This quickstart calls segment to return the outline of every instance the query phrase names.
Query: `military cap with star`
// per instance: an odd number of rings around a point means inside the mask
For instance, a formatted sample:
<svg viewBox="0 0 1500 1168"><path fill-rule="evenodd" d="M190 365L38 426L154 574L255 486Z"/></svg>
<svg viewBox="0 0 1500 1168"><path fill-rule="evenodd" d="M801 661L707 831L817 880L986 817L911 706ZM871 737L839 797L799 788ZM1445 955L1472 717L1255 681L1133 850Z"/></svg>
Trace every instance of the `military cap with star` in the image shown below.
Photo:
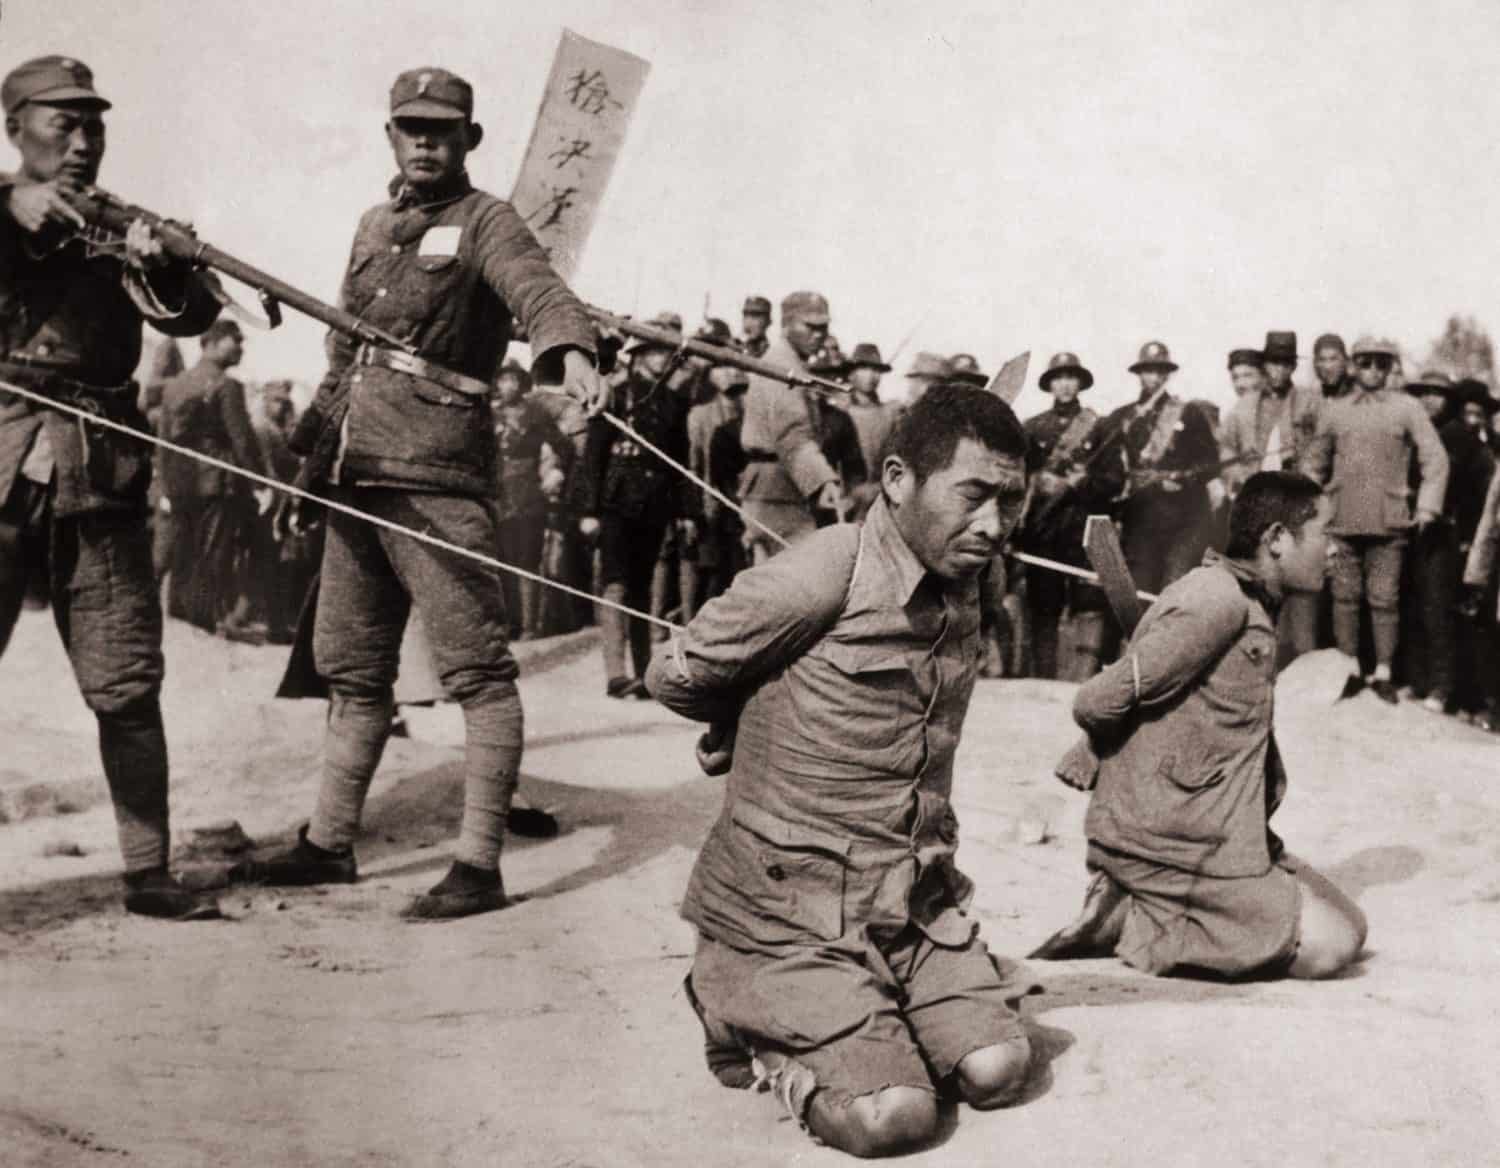
<svg viewBox="0 0 1500 1168"><path fill-rule="evenodd" d="M1078 356L1071 352L1064 351L1056 354L1049 360L1047 368L1039 377L1039 389L1050 394L1052 381L1059 376L1072 376L1079 380L1079 392L1089 389L1094 383L1094 376L1082 363Z"/></svg>
<svg viewBox="0 0 1500 1168"><path fill-rule="evenodd" d="M447 119L471 119L473 111L473 90L469 83L452 72L440 68L426 67L403 72L396 78L390 92L390 116L396 118Z"/></svg>
<svg viewBox="0 0 1500 1168"><path fill-rule="evenodd" d="M85 104L101 110L110 109L112 105L95 90L92 70L76 59L55 55L50 55L26 61L11 71L0 85L0 102L7 116L29 102L40 104Z"/></svg>
<svg viewBox="0 0 1500 1168"><path fill-rule="evenodd" d="M1141 347L1137 361L1129 367L1129 372L1138 373L1150 369L1163 369L1169 372L1175 371L1180 368L1171 358L1170 351L1165 343L1158 341L1148 341Z"/></svg>

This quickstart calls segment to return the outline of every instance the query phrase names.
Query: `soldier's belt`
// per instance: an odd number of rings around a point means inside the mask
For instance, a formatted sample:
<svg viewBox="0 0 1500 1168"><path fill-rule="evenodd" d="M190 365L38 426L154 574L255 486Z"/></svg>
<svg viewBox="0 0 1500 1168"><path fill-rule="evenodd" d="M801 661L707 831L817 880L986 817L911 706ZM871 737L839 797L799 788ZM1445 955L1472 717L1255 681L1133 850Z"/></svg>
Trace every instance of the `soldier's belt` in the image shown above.
<svg viewBox="0 0 1500 1168"><path fill-rule="evenodd" d="M470 396L488 397L491 388L486 382L453 371L405 352L366 344L360 347L356 355L356 364L383 368L435 383L453 391Z"/></svg>
<svg viewBox="0 0 1500 1168"><path fill-rule="evenodd" d="M775 453L756 450L747 450L743 452L748 463L774 463L778 461L778 457Z"/></svg>
<svg viewBox="0 0 1500 1168"><path fill-rule="evenodd" d="M13 381L96 415L116 405L134 404L139 391L137 382L129 381L116 385L99 385L70 378L51 366L20 355L9 354L0 356L0 378Z"/></svg>

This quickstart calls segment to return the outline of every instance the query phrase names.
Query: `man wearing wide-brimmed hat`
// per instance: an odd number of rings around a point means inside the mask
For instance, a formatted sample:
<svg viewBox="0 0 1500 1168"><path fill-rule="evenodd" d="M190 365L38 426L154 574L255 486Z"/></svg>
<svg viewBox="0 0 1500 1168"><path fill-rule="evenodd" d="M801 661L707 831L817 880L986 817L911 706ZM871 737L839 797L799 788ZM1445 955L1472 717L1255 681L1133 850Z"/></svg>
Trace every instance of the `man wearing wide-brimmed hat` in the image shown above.
<svg viewBox="0 0 1500 1168"><path fill-rule="evenodd" d="M907 386L905 405L910 406L932 385L953 380L953 372L950 360L942 355L926 351L920 351L914 355L912 364L905 375Z"/></svg>
<svg viewBox="0 0 1500 1168"><path fill-rule="evenodd" d="M819 446L813 391L785 385L781 381L751 374L741 438L747 462L739 493L746 515L755 522L747 523L745 538L757 563L779 552L782 545L760 528L775 532L782 540L795 541L818 528L818 513L831 516L847 511L841 481ZM781 368L802 373L827 339L830 320L828 300L815 291L796 291L784 298L781 307L781 336L767 349L763 359Z"/></svg>
<svg viewBox="0 0 1500 1168"><path fill-rule="evenodd" d="M1343 696L1351 696L1367 686L1384 701L1398 701L1392 673L1400 629L1400 588L1403 563L1410 538L1437 521L1443 509L1449 471L1447 453L1425 410L1411 396L1390 391L1387 383L1399 353L1392 342L1366 335L1356 342L1352 352L1356 384L1346 395L1324 401L1317 433L1307 449L1302 469L1325 487L1334 502L1330 524L1334 629L1337 645L1349 660L1350 675ZM1374 671L1366 675L1359 659L1361 603L1369 601L1375 658ZM1419 464L1421 481L1413 515L1408 484L1413 449Z"/></svg>
<svg viewBox="0 0 1500 1168"><path fill-rule="evenodd" d="M882 375L891 371L891 366L883 360L878 346L869 342L857 343L849 356L848 380L852 391L845 405L858 433L861 451L872 479L878 478L881 455L892 426L899 412L897 405L880 401L879 390Z"/></svg>
<svg viewBox="0 0 1500 1168"><path fill-rule="evenodd" d="M1211 536L1211 506L1206 484L1217 476L1218 447L1210 421L1197 405L1168 393L1168 381L1179 368L1164 342L1150 341L1141 346L1137 360L1128 368L1140 381L1139 401L1114 411L1101 426L1097 442L1112 449L1111 456L1101 458L1099 480L1114 487L1122 502L1118 513L1123 525L1123 550L1138 587L1155 593L1199 564Z"/></svg>
<svg viewBox="0 0 1500 1168"><path fill-rule="evenodd" d="M1061 352L1053 356L1038 381L1039 388L1053 398L1051 408L1025 421L1028 444L1027 462L1033 485L1033 496L1019 541L1024 551L1086 568L1082 537L1090 503L1086 487L1087 463L1095 448L1095 435L1100 423L1099 414L1081 404L1078 396L1092 387L1095 378L1075 353ZM1096 588L1040 566L1026 567L1027 626L1030 632L1034 675L1080 680L1096 671L1102 639L1103 597ZM1074 645L1087 660L1058 662L1059 624L1065 608L1072 610Z"/></svg>
<svg viewBox="0 0 1500 1168"><path fill-rule="evenodd" d="M29 590L46 578L60 634L84 701L97 720L100 757L114 805L123 860L126 911L180 920L219 915L214 898L182 887L169 873L168 759L159 700L163 673L162 624L147 524L151 447L16 395L0 393L0 653L9 639ZM143 320L167 336L196 336L215 319L220 305L188 264L170 258L151 229L139 221L113 246L95 246L79 233L85 221L69 200L97 180L106 145L104 113L112 107L96 88L91 69L75 58L53 55L28 61L9 71L0 87L7 137L21 158L15 175L0 174L0 379L139 431L147 427L132 377L141 354Z"/></svg>
<svg viewBox="0 0 1500 1168"><path fill-rule="evenodd" d="M956 353L949 358L950 375L951 379L978 388L987 388L991 376L983 372L976 357L967 353Z"/></svg>

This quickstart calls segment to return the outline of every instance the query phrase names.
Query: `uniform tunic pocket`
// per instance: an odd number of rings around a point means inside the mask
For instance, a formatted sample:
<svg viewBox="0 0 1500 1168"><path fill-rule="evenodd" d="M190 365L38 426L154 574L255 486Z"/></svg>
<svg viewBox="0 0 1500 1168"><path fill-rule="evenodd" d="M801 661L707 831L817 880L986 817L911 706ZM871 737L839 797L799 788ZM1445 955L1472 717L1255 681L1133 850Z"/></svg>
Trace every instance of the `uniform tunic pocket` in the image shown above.
<svg viewBox="0 0 1500 1168"><path fill-rule="evenodd" d="M783 821L753 805L741 804L731 812L731 832L743 884L741 890L752 903L756 920L755 937L768 942L806 940L809 936L836 941L844 931L843 907L849 843Z"/></svg>

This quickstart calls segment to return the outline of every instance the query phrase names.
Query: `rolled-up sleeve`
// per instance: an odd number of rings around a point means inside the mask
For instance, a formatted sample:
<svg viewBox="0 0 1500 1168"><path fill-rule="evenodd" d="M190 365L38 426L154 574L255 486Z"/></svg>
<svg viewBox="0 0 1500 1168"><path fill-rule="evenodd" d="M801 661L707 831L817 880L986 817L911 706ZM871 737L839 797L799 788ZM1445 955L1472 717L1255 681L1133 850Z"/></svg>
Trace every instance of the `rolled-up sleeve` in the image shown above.
<svg viewBox="0 0 1500 1168"><path fill-rule="evenodd" d="M1189 598L1165 597L1122 657L1080 687L1072 707L1076 723L1092 735L1112 731L1135 710L1168 703L1184 691L1231 645L1245 624L1246 603L1238 591L1227 589Z"/></svg>
<svg viewBox="0 0 1500 1168"><path fill-rule="evenodd" d="M647 689L664 706L692 720L711 722L733 721L744 699L758 683L796 659L833 625L841 611L858 548L859 528L843 524L816 534L762 565L739 573L729 591L707 603L686 629L675 634L666 652L654 655L646 676Z"/></svg>

